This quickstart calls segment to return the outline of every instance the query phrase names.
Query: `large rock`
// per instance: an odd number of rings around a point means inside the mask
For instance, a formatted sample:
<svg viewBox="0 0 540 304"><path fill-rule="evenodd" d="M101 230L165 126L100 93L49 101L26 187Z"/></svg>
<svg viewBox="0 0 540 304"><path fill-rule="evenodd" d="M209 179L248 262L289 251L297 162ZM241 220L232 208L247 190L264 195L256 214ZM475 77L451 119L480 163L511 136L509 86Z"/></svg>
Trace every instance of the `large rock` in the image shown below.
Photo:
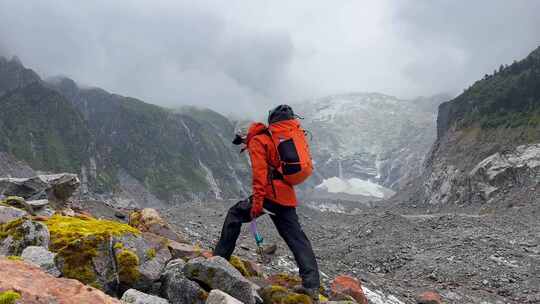
<svg viewBox="0 0 540 304"><path fill-rule="evenodd" d="M8 279L0 279L0 290L15 290L22 296L19 303L34 304L39 304L62 303L68 304L91 303L116 304L122 304L119 300L113 298L94 288L87 286L76 280L61 278L56 278L46 273L38 267L29 263L18 261L13 261L0 258L0 278L10 278Z"/></svg>
<svg viewBox="0 0 540 304"><path fill-rule="evenodd" d="M80 184L79 178L75 174L61 173L63 174L45 175L40 175L30 178L0 178L0 195L7 196L18 196L28 200L33 200L48 199L51 204L57 209L64 207L69 201L74 192L79 188Z"/></svg>
<svg viewBox="0 0 540 304"><path fill-rule="evenodd" d="M124 285L131 286L137 289L145 291L151 291L155 283L159 281L162 272L167 263L172 257L167 246L167 239L150 233L143 233L142 236L128 234L115 238L114 243L114 251L118 267L120 282Z"/></svg>
<svg viewBox="0 0 540 304"><path fill-rule="evenodd" d="M132 212L129 217L129 224L134 227L142 231L146 232L150 232L178 242L183 242L184 238L172 229L164 219L159 215L158 211L152 208L144 208L144 209L137 211Z"/></svg>
<svg viewBox="0 0 540 304"><path fill-rule="evenodd" d="M21 218L29 214L25 211L18 208L7 206L0 205L0 224L4 224L11 221Z"/></svg>
<svg viewBox="0 0 540 304"><path fill-rule="evenodd" d="M255 293L252 286L252 283L242 276L242 274L223 258L217 256L206 259L202 257L193 259L188 262L184 268L184 273L187 278L200 282L212 289L219 289L229 294L239 300L247 304L253 304L256 302Z"/></svg>
<svg viewBox="0 0 540 304"><path fill-rule="evenodd" d="M121 299L124 302L128 304L167 304L170 302L165 299L155 296L144 293L139 291L135 289L128 289L123 295Z"/></svg>
<svg viewBox="0 0 540 304"><path fill-rule="evenodd" d="M47 226L39 222L34 221L22 218L0 225L0 255L20 255L25 248L29 246L40 246L48 248L50 239L49 232Z"/></svg>
<svg viewBox="0 0 540 304"><path fill-rule="evenodd" d="M181 259L176 259L170 261L166 266L161 277L161 295L169 300L171 304L201 304L205 303L208 293L197 283L186 278L183 272L183 269L186 263Z"/></svg>
<svg viewBox="0 0 540 304"><path fill-rule="evenodd" d="M33 263L41 267L45 271L53 276L58 277L62 274L60 272L57 268L55 264L55 254L43 247L37 246L29 246L24 249L20 257L25 261Z"/></svg>
<svg viewBox="0 0 540 304"><path fill-rule="evenodd" d="M243 303L239 301L233 297L219 290L214 289L209 293L208 298L206 302L206 304L241 304Z"/></svg>
<svg viewBox="0 0 540 304"><path fill-rule="evenodd" d="M124 264L119 265L114 254L114 239L128 235L139 238L140 232L129 225L107 220L99 220L86 216L74 217L55 215L45 222L51 233L51 243L50 250L57 254L55 260L57 267L62 273L64 277L72 278L99 288L111 294L116 292L119 280L119 275L129 273L136 270L138 276L138 259L133 267L129 268L129 259L123 260ZM125 268L118 269L117 265ZM118 273L123 269L125 273Z"/></svg>
<svg viewBox="0 0 540 304"><path fill-rule="evenodd" d="M336 277L331 284L331 299L336 300L347 300L348 295L354 299L354 300L360 304L368 304L368 301L362 289L360 281L355 278L346 275L342 275Z"/></svg>

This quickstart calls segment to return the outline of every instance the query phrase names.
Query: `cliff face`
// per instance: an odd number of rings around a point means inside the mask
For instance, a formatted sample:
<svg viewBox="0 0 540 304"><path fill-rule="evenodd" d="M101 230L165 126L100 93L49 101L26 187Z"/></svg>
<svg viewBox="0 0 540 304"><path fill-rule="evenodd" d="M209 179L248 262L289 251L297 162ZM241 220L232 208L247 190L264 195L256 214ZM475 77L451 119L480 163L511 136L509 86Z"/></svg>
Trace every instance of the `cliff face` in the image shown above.
<svg viewBox="0 0 540 304"><path fill-rule="evenodd" d="M26 68L17 60L0 59L0 106L2 110L0 116L0 151L20 161L24 161L35 170L58 172L66 171L80 174L82 183L81 194L90 198L108 199L118 205L159 205L190 200L235 198L245 195L248 173L246 160L240 157L230 144L234 126L224 117L212 111L191 109L179 113L131 98L109 93L99 88L81 88L72 80L65 78L43 81L32 71Z"/></svg>
<svg viewBox="0 0 540 304"><path fill-rule="evenodd" d="M426 168L422 183L417 190L416 199L432 205L507 202L521 198L525 202L533 202L539 198L539 189L537 185L540 179L540 149L538 145L540 141L540 47L523 60L501 68L494 75L487 75L473 85L452 101L444 103L440 106L437 121L437 139L426 162Z"/></svg>

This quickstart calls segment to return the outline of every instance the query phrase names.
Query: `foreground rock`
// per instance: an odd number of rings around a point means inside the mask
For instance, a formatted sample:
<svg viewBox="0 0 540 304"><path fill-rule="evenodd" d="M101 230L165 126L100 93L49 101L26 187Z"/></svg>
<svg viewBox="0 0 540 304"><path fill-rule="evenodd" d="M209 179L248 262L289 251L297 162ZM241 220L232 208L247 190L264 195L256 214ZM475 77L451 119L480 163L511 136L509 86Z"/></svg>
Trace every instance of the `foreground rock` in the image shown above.
<svg viewBox="0 0 540 304"><path fill-rule="evenodd" d="M368 304L368 301L362 289L360 281L355 278L346 275L342 275L337 277L332 281L331 286L331 300L349 300L350 298L354 299L357 303L362 304Z"/></svg>
<svg viewBox="0 0 540 304"><path fill-rule="evenodd" d="M22 218L0 225L0 255L10 256L11 255L20 255L25 248L29 246L37 246L48 247L50 239L49 236L49 231L46 225L38 222Z"/></svg>
<svg viewBox="0 0 540 304"><path fill-rule="evenodd" d="M57 268L55 264L55 254L43 247L37 246L29 246L24 249L20 257L25 261L33 263L37 265L45 271L51 275L58 278L61 274Z"/></svg>
<svg viewBox="0 0 540 304"><path fill-rule="evenodd" d="M242 276L242 274L224 259L220 257L212 257L207 259L200 257L189 261L184 268L184 274L190 279L202 283L212 289L219 289L229 294L239 300L247 304L253 304L256 302L252 285L252 283Z"/></svg>
<svg viewBox="0 0 540 304"><path fill-rule="evenodd" d="M165 299L155 296L146 294L135 289L128 289L123 295L121 299L124 302L128 304L169 304L169 302Z"/></svg>
<svg viewBox="0 0 540 304"><path fill-rule="evenodd" d="M161 296L169 299L171 304L204 304L209 294L197 283L186 278L183 272L186 263L181 259L175 259L168 263L161 277Z"/></svg>
<svg viewBox="0 0 540 304"><path fill-rule="evenodd" d="M242 304L242 302L241 302L227 294L219 290L213 289L209 294L206 304Z"/></svg>
<svg viewBox="0 0 540 304"><path fill-rule="evenodd" d="M39 304L62 303L68 304L91 303L120 304L120 301L108 296L99 290L83 284L75 280L62 278L56 278L46 273L37 266L25 262L17 261L11 261L0 257L0 278L10 278L0 280L0 290L16 290L21 296L20 303L31 304Z"/></svg>
<svg viewBox="0 0 540 304"><path fill-rule="evenodd" d="M139 259L130 259L132 255L118 256L113 255L114 238L118 238L128 235L139 236L140 232L132 227L114 221L100 220L84 216L74 217L56 215L44 221L50 230L51 238L50 250L56 253L56 265L65 277L72 278L101 289L109 293L116 292L119 276L125 275L130 278L125 282L132 283L131 278L138 278L139 273L138 268Z"/></svg>
<svg viewBox="0 0 540 304"><path fill-rule="evenodd" d="M80 184L79 178L75 174L61 173L63 174L45 175L40 175L30 178L0 178L0 195L7 196L18 196L23 198L26 200L33 200L48 199L55 209L60 209L66 206L74 192L79 188Z"/></svg>

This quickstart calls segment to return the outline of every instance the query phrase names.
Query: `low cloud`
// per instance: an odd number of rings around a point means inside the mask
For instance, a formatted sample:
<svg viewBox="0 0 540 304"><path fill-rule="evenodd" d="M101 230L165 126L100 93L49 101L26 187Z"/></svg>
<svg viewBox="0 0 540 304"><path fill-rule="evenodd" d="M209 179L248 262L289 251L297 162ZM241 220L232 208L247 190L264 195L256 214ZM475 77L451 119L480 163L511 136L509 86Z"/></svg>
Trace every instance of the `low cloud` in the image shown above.
<svg viewBox="0 0 540 304"><path fill-rule="evenodd" d="M168 0L155 2L140 0L109 1L33 0L2 0L0 4L0 54L18 56L28 66L44 76L66 75L85 85L98 86L116 93L140 98L146 101L170 107L191 104L208 107L226 113L254 115L263 112L273 104L354 91L377 91L402 97L410 97L447 92L457 93L502 63L510 63L525 56L540 43L540 2L534 0L526 1L483 0L471 1L347 1L333 2L313 0L257 2L252 1Z"/></svg>

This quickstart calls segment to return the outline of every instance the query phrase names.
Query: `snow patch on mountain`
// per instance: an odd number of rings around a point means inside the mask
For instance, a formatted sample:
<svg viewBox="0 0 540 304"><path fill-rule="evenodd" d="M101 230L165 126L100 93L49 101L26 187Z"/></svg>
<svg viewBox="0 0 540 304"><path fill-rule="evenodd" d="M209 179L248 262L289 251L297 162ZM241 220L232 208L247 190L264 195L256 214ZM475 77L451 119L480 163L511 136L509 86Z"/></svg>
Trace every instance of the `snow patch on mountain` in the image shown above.
<svg viewBox="0 0 540 304"><path fill-rule="evenodd" d="M378 198L382 198L389 197L395 193L391 190L375 183L357 178L353 178L347 179L336 177L330 177L332 178L324 179L316 188L325 190L330 193L344 193L352 195L359 195Z"/></svg>

